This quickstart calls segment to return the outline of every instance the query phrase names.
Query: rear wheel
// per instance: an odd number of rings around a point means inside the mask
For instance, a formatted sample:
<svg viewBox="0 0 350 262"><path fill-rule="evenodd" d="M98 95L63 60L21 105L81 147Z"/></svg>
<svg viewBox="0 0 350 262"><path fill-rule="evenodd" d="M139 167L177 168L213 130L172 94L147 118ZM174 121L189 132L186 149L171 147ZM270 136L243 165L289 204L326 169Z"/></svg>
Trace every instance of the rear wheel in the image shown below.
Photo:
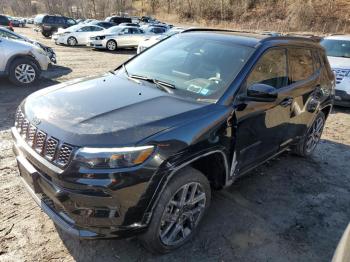
<svg viewBox="0 0 350 262"><path fill-rule="evenodd" d="M107 49L110 51L115 51L117 49L117 45L116 41L112 40L109 40L106 45Z"/></svg>
<svg viewBox="0 0 350 262"><path fill-rule="evenodd" d="M20 58L12 62L9 69L9 78L11 82L18 86L20 86L24 87L29 86L32 84L39 78L40 74L40 70L39 68L33 60L28 58Z"/></svg>
<svg viewBox="0 0 350 262"><path fill-rule="evenodd" d="M78 42L76 38L71 36L71 38L70 36L67 40L67 44L70 46L75 46L79 43Z"/></svg>
<svg viewBox="0 0 350 262"><path fill-rule="evenodd" d="M321 138L321 137L325 123L325 116L323 112L319 112L311 126L308 130L306 134L295 147L293 151L298 155L303 156L308 156L312 154L312 153L315 149Z"/></svg>
<svg viewBox="0 0 350 262"><path fill-rule="evenodd" d="M179 172L169 183L162 194L154 211L152 219L147 232L143 235L140 238L146 248L155 253L165 253L180 247L191 239L195 232L199 224L210 203L211 194L210 185L207 179L202 173L195 169L188 167Z"/></svg>

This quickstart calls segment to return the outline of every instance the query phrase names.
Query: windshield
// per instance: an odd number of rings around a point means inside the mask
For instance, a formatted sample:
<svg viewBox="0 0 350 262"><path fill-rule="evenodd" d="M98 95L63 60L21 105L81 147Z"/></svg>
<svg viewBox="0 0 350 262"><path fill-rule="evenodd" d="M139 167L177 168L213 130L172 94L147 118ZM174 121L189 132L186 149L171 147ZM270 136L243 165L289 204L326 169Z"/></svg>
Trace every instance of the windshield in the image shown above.
<svg viewBox="0 0 350 262"><path fill-rule="evenodd" d="M126 66L129 76L136 75L158 80L171 84L175 87L174 92L178 95L195 99L216 102L226 90L231 82L233 81L253 52L254 48L234 44L226 40L218 41L196 36L177 35L160 43L141 54L136 58L130 61Z"/></svg>
<svg viewBox="0 0 350 262"><path fill-rule="evenodd" d="M321 43L321 44L326 50L328 56L337 57L341 57L350 58L350 41L342 40L336 40L324 39Z"/></svg>
<svg viewBox="0 0 350 262"><path fill-rule="evenodd" d="M122 27L116 26L112 26L114 27L110 27L109 29L104 30L104 32L108 34L112 34L116 33L122 29Z"/></svg>

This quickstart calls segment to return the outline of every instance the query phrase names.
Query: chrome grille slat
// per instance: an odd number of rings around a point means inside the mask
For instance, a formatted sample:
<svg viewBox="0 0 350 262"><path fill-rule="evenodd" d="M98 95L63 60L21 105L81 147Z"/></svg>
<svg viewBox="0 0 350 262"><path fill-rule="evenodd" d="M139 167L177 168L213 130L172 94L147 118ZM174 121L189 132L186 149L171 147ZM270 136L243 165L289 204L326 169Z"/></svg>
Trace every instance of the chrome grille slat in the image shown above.
<svg viewBox="0 0 350 262"><path fill-rule="evenodd" d="M35 137L37 129L34 125L30 124L30 126L27 133L26 140L28 144L32 147L34 142Z"/></svg>
<svg viewBox="0 0 350 262"><path fill-rule="evenodd" d="M45 157L46 157L50 160L52 160L54 158L57 148L58 144L58 140L52 137L48 138L45 144Z"/></svg>
<svg viewBox="0 0 350 262"><path fill-rule="evenodd" d="M39 153L42 154L46 140L47 134L39 130L36 135L35 139L35 143L34 146L35 150Z"/></svg>
<svg viewBox="0 0 350 262"><path fill-rule="evenodd" d="M62 168L66 166L69 162L72 156L73 151L74 147L48 135L48 134L39 129L28 121L25 117L22 111L18 109L15 116L15 126L21 135L28 144L31 147L39 154L55 164Z"/></svg>
<svg viewBox="0 0 350 262"><path fill-rule="evenodd" d="M63 144L60 149L58 154L57 163L60 165L65 165L69 162L73 149L74 148L66 144Z"/></svg>
<svg viewBox="0 0 350 262"><path fill-rule="evenodd" d="M24 137L28 136L27 135L27 133L29 125L29 121L25 119L22 121L22 122L20 130L20 134Z"/></svg>

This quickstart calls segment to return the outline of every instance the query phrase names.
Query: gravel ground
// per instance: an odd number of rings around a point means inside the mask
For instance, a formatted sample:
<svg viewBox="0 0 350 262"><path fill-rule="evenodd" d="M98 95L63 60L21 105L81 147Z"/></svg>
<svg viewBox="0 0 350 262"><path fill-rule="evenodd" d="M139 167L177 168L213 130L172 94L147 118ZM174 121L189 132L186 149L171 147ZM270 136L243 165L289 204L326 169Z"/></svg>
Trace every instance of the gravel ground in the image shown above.
<svg viewBox="0 0 350 262"><path fill-rule="evenodd" d="M22 99L34 91L53 84L75 78L99 74L114 68L127 59L134 52L130 51L121 51L110 53L82 48L74 48L55 46L50 40L44 39L29 28L24 28L17 31L54 47L58 57L58 64L48 72L36 87L25 89L16 88L4 79L0 79L0 247L0 261L174 261L330 261L339 240L349 221L350 213L350 110L336 108L329 117L321 142L312 157L305 159L286 153L257 169L238 181L228 189L214 193L211 207L200 228L196 237L189 243L179 250L165 256L155 256L147 252L136 239L116 240L81 241L71 237L58 229L36 205L24 188L20 181L12 149L11 135L9 129L13 122L14 111Z"/></svg>

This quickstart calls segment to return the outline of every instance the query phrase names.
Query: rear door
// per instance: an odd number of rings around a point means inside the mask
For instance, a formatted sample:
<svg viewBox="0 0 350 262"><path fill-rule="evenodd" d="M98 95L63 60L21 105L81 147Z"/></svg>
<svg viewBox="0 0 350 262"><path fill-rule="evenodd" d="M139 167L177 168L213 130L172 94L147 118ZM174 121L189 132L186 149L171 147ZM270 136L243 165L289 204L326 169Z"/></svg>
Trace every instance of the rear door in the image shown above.
<svg viewBox="0 0 350 262"><path fill-rule="evenodd" d="M286 129L290 119L290 110L291 102L289 92L289 78L287 58L287 48L273 48L267 50L259 59L248 76L240 91L241 97L247 97L247 88L252 85L257 83L270 85L275 88L279 98L272 102L262 102L252 101L247 98L237 105L236 113L237 121L236 145L235 147L238 160L238 169L243 171L264 160L278 152L282 144L287 140L286 133Z"/></svg>
<svg viewBox="0 0 350 262"><path fill-rule="evenodd" d="M319 104L319 97L321 86L320 81L321 67L320 62L313 49L302 47L293 47L288 49L288 57L291 74L290 96L294 97L291 106L291 115L288 131L288 138L291 140L298 137L303 136L307 129L309 124L313 121L314 114Z"/></svg>

